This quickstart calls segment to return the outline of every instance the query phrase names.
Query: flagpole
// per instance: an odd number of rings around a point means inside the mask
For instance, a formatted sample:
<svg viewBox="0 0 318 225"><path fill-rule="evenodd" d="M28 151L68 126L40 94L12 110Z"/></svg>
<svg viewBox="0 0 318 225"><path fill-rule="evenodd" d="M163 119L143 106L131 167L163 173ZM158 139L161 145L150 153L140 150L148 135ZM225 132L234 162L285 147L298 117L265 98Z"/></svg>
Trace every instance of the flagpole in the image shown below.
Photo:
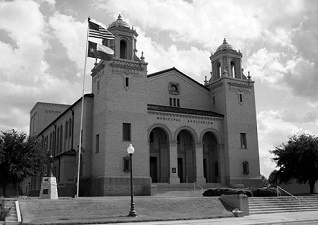
<svg viewBox="0 0 318 225"><path fill-rule="evenodd" d="M76 196L74 197L78 198L79 196L79 189L80 173L81 151L82 145L83 125L83 121L84 105L84 101L85 83L86 69L88 50L88 43L89 27L89 23L87 26L87 36L86 40L85 57L84 69L83 78L82 97L81 113L80 130L79 146L78 155L78 160L77 175L76 192ZM89 16L88 18L88 22L90 20Z"/></svg>

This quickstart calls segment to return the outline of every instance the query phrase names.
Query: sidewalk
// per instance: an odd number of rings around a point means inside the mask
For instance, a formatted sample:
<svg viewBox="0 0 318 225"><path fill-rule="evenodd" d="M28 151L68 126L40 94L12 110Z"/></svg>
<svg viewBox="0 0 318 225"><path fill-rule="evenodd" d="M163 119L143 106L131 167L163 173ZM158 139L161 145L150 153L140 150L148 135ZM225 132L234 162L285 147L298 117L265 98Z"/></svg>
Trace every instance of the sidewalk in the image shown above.
<svg viewBox="0 0 318 225"><path fill-rule="evenodd" d="M232 225L232 224L239 225L250 225L285 224L312 224L310 225L318 224L318 211L305 211L303 212L294 212L282 213L266 214L262 214L252 215L244 217L228 218L213 219L193 220L173 221L143 222L139 222L138 225L165 225L169 224L176 225L183 225L192 224L201 225ZM136 223L115 223L118 225L136 225Z"/></svg>

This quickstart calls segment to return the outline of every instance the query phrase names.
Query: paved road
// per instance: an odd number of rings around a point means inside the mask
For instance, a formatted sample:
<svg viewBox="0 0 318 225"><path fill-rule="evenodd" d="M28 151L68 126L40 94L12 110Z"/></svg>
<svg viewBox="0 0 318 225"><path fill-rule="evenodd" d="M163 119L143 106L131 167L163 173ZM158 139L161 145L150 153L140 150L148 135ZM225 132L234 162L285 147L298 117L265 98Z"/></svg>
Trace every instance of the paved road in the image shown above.
<svg viewBox="0 0 318 225"><path fill-rule="evenodd" d="M318 225L318 211L310 211L308 212L296 212L284 213L264 214L252 215L244 217L236 218L225 218L215 219L197 220L175 221L146 222L130 223L116 223L116 225L169 225L195 225L233 225L231 224L239 225L266 225L270 224L289 225Z"/></svg>

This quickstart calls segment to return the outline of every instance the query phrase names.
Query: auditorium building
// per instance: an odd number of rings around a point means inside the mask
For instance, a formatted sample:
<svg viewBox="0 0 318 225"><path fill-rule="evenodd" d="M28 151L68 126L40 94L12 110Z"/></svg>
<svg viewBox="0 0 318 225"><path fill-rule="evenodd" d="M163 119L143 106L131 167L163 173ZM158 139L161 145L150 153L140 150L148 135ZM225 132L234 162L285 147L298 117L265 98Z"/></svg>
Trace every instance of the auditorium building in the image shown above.
<svg viewBox="0 0 318 225"><path fill-rule="evenodd" d="M203 187L233 186L238 187L254 187L262 185L260 172L254 85L250 75L244 75L241 65L242 54L234 49L225 39L210 57L212 71L202 84L175 68L170 68L150 74L146 73L148 64L142 54L139 59L136 55L137 32L120 17L107 28L116 38L102 43L115 51L111 61L101 60L91 69L92 91L84 96L82 137L81 144L80 195L102 196L130 194L129 184L130 178L127 148L131 142L135 150L133 157L134 190L136 195L150 195L162 187L184 188L195 183ZM37 102L30 112L30 135L37 135L42 141L43 149L54 155L53 172L57 179L59 195L66 196L74 194L76 184L82 101L81 96L73 105ZM39 189L41 180L33 178L24 191Z"/></svg>

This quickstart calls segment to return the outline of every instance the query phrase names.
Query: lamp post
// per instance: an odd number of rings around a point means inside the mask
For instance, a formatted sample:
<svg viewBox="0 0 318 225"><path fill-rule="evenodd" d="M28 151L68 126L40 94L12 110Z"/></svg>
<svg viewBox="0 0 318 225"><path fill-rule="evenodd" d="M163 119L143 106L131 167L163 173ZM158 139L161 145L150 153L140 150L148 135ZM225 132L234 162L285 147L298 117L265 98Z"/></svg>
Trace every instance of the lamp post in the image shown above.
<svg viewBox="0 0 318 225"><path fill-rule="evenodd" d="M133 196L134 198L133 184L132 167L132 155L134 152L134 148L131 143L127 149L128 155L129 153L130 161L130 176L131 192L131 206L130 211L128 216L132 217L136 217L137 215L134 205Z"/></svg>

